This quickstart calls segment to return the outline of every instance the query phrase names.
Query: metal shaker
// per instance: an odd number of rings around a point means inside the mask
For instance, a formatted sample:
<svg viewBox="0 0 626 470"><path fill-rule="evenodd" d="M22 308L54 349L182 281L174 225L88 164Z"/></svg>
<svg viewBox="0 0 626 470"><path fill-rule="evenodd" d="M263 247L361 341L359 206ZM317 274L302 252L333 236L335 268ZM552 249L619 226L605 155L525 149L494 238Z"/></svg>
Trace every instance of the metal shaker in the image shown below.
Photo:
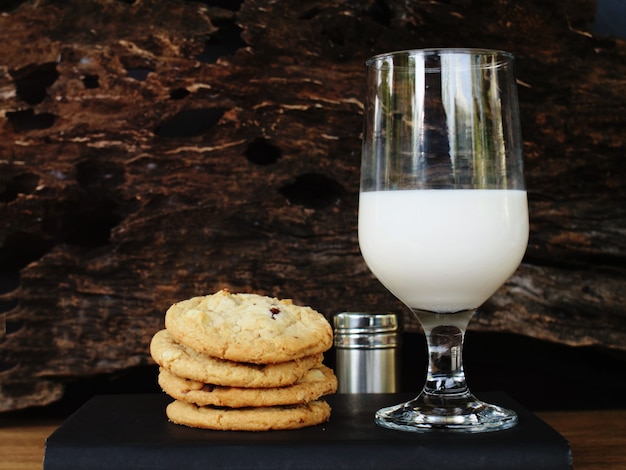
<svg viewBox="0 0 626 470"><path fill-rule="evenodd" d="M334 344L336 352L336 373L338 380L338 393L392 393L397 391L398 381L397 360L398 356L399 336L397 316L393 313L355 312L342 312L334 315Z"/></svg>

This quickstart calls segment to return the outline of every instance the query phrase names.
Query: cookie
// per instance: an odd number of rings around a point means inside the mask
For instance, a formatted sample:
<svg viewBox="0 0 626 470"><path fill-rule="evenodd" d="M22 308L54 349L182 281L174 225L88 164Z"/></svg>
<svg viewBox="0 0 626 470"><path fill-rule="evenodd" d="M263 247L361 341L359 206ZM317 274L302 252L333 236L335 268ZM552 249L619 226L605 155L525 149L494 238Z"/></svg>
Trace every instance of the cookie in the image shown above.
<svg viewBox="0 0 626 470"><path fill-rule="evenodd" d="M159 384L165 393L178 400L203 406L208 405L234 408L249 407L263 407L281 405L300 404L315 400L322 396L334 393L337 388L337 380L332 370L325 366L321 366L307 372L304 376L293 385L285 387L267 388L252 388L226 387L208 384L179 377L161 368L158 380Z"/></svg>
<svg viewBox="0 0 626 470"><path fill-rule="evenodd" d="M286 361L323 352L331 348L333 337L331 326L322 314L309 307L296 305L290 300L284 300L253 294L233 294L226 290L222 290L214 294L193 298L176 303L169 308L165 317L165 327L176 341L205 354L226 360L267 364Z"/></svg>
<svg viewBox="0 0 626 470"><path fill-rule="evenodd" d="M298 429L323 423L329 419L331 411L330 406L325 401L317 400L305 404L280 406L230 409L196 405L179 401L174 401L166 407L167 418L174 423L191 427L230 431L260 431Z"/></svg>
<svg viewBox="0 0 626 470"><path fill-rule="evenodd" d="M175 342L167 330L161 330L153 336L150 346L150 351L153 358L161 367L178 376L209 384L234 387L277 387L291 385L304 376L310 369L320 366L324 355L320 353L290 361L265 365L235 362L207 356Z"/></svg>

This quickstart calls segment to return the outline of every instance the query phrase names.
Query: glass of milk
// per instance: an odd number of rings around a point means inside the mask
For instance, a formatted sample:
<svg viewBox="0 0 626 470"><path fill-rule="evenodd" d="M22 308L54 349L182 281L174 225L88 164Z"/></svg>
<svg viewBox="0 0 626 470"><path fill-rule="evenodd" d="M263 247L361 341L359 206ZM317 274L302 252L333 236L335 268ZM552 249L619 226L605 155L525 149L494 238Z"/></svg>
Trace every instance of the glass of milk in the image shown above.
<svg viewBox="0 0 626 470"><path fill-rule="evenodd" d="M518 267L526 250L529 229L527 197L525 190L518 102L512 55L504 51L473 49L430 49L401 51L374 56L367 61L367 83L359 207L359 243L365 262L381 283L417 316L426 334L429 353L429 367L423 390L414 400L377 411L376 421L380 426L407 431L433 431L484 432L510 428L517 423L516 412L477 399L467 387L462 360L463 340L467 325L477 308L499 289Z"/></svg>

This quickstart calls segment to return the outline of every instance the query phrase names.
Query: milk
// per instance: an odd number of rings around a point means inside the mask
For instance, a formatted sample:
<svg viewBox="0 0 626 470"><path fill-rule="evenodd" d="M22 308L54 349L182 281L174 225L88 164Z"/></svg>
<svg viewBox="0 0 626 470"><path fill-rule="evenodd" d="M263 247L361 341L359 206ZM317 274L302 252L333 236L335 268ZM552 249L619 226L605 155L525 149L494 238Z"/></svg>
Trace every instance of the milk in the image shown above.
<svg viewBox="0 0 626 470"><path fill-rule="evenodd" d="M401 190L364 192L360 194L359 211L359 241L362 254L369 268L385 287L411 308L447 313L479 307L514 273L522 259L528 242L528 210L526 192L521 190Z"/></svg>

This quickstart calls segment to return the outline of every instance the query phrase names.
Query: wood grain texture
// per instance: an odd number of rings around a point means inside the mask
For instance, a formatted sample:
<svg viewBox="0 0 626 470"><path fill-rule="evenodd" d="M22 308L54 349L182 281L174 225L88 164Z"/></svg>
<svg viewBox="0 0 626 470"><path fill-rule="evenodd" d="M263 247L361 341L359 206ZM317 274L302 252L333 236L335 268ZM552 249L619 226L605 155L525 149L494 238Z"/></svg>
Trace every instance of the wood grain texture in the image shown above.
<svg viewBox="0 0 626 470"><path fill-rule="evenodd" d="M583 470L617 470L623 468L626 464L626 450L624 438L626 431L623 420L626 410L597 410L595 411L577 411L573 412L557 411L538 413L539 417L556 430L571 443L573 459L573 468Z"/></svg>
<svg viewBox="0 0 626 470"><path fill-rule="evenodd" d="M403 311L410 331L419 326L369 272L359 253L356 229L365 58L375 53L406 48L469 46L508 49L516 55L531 217L531 236L526 258L517 273L478 314L471 327L487 331L507 331L571 345L597 345L612 350L625 351L626 170L623 163L626 116L626 42L618 39L597 37L589 32L596 3L590 0L459 2L337 1L247 0L227 8L180 0L11 1L0 14L0 330L5 319L4 339L0 339L0 411L50 403L62 396L66 381L150 363L148 340L162 326L165 309L174 301L224 288L292 298L327 314L354 309Z"/></svg>

